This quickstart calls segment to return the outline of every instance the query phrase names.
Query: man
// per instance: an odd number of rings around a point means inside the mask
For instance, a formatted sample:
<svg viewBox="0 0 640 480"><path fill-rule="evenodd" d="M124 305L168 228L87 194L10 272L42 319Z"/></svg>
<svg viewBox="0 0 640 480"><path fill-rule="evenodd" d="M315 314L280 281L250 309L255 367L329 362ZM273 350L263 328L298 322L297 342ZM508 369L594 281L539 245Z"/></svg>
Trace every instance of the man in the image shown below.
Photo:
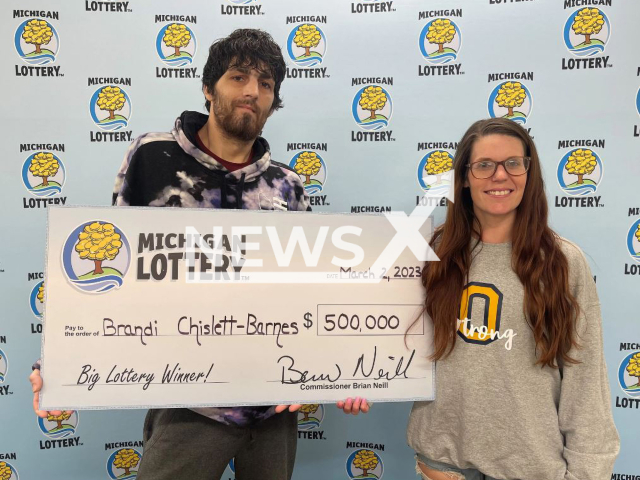
<svg viewBox="0 0 640 480"><path fill-rule="evenodd" d="M113 201L114 205L287 210L310 210L309 201L299 176L286 166L271 161L268 142L259 136L268 117L283 105L279 93L286 69L279 46L265 32L249 29L236 31L212 45L203 73L203 90L209 115L186 111L178 118L172 133L152 133L141 136L132 143L117 177ZM145 450L138 474L139 480L219 478L230 460L234 457L238 480L256 478L287 479L291 476L295 458L298 420L293 412L275 413L274 407L233 407L228 408L160 409L148 412L144 429Z"/></svg>
<svg viewBox="0 0 640 480"><path fill-rule="evenodd" d="M113 204L117 206L145 206L310 211L309 200L299 176L287 166L271 160L268 142L259 136L268 117L283 105L279 94L286 67L280 49L269 35L258 30L243 29L213 43L203 73L203 91L209 116L187 110L177 120L171 133L148 133L136 139L129 148L116 179ZM219 479L230 460L235 457L236 479L282 480L291 478L296 453L298 405L274 407L240 407L149 410L144 425L144 452L138 473L138 480L198 479L209 480ZM38 410L38 395L42 382L37 364L31 377L34 393L34 408L41 417L46 413ZM366 401L348 400L337 405L347 413L369 410Z"/></svg>

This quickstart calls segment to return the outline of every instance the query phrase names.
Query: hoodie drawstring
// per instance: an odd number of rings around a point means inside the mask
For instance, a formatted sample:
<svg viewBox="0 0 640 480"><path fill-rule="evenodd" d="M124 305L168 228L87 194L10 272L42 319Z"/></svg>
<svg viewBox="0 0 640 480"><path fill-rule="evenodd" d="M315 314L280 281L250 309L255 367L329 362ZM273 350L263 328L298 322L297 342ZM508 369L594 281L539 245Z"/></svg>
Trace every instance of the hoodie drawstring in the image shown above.
<svg viewBox="0 0 640 480"><path fill-rule="evenodd" d="M225 209L226 207L227 209L227 186L226 175L222 176L221 197L221 208Z"/></svg>
<svg viewBox="0 0 640 480"><path fill-rule="evenodd" d="M247 173L242 173L236 192L236 208L238 209L242 209L243 207L243 193L246 174Z"/></svg>
<svg viewBox="0 0 640 480"><path fill-rule="evenodd" d="M236 202L235 209L243 209L243 193L245 181L246 173L242 173L240 180L237 182L236 191ZM227 198L228 188L227 178L225 174L222 178L221 193L221 209L229 208L229 204Z"/></svg>

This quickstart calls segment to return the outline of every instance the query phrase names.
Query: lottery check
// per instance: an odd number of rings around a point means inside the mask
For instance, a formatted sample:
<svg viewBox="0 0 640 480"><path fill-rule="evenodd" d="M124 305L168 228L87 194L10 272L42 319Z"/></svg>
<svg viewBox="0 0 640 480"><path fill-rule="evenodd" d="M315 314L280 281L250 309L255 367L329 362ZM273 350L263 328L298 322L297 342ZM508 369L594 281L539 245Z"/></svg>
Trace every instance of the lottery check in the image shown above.
<svg viewBox="0 0 640 480"><path fill-rule="evenodd" d="M152 407L261 405L288 403L327 403L357 395L378 402L434 399L434 364L430 361L432 330L422 311L424 293L419 279L426 258L432 254L426 242L432 226L429 218L415 219L399 213L396 217L295 212L154 208L56 207L49 209L42 354L44 387L41 397L41 409L147 408Z"/></svg>

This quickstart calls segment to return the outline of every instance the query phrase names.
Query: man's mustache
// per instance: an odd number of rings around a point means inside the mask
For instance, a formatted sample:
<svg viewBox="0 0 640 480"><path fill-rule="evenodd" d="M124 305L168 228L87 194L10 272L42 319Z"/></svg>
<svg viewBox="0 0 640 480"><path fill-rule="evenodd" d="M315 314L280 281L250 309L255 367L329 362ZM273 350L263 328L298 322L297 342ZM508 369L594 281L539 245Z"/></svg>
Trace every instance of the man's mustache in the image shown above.
<svg viewBox="0 0 640 480"><path fill-rule="evenodd" d="M254 112L258 110L257 107L257 101L253 100L255 101L237 101L233 103L233 106L249 106Z"/></svg>

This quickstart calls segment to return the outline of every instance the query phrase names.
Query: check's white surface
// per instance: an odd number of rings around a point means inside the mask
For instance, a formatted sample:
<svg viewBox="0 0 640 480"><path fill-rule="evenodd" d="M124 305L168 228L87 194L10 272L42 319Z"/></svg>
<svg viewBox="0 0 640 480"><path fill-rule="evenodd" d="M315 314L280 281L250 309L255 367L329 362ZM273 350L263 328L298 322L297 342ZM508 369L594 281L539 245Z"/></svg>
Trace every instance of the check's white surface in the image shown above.
<svg viewBox="0 0 640 480"><path fill-rule="evenodd" d="M434 398L434 365L427 360L432 329L420 314L423 295L419 279L421 264L407 248L379 283L344 283L345 277L381 274L367 271L396 232L385 216L186 209L72 207L49 210L45 321L43 340L43 373L45 384L41 400L42 409L135 408L169 406L206 406L329 402L359 395L376 402ZM241 267L238 283L188 281L189 266L175 237L159 246L158 238L167 239L167 234L184 234L188 225L203 234L211 233L215 225L231 238L231 226L259 226L262 233L248 235L247 242L258 244L258 249L246 250L245 259L262 260L263 267ZM75 250L77 228L96 221L113 224L127 238L131 253L128 263L124 244L114 261L102 261L102 269L112 266L119 272L127 270L121 286L102 293L89 293L78 288L65 272L65 264L78 274L95 281L94 261L81 258ZM312 251L323 226L329 230L316 267L306 267L299 246L295 248L289 267L279 266L266 227L274 227L285 250L294 225L303 229ZM331 262L336 258L351 259L353 254L337 248L331 242L332 232L345 225L361 228L360 235L344 235L343 240L361 246L365 253L363 262L347 275ZM258 283L254 280L287 272L327 279L322 283ZM194 275L206 273L215 278L215 269L199 256L192 266ZM406 339L404 334L415 319L419 319ZM142 236L155 242L140 242ZM66 242L67 256L62 253Z"/></svg>

